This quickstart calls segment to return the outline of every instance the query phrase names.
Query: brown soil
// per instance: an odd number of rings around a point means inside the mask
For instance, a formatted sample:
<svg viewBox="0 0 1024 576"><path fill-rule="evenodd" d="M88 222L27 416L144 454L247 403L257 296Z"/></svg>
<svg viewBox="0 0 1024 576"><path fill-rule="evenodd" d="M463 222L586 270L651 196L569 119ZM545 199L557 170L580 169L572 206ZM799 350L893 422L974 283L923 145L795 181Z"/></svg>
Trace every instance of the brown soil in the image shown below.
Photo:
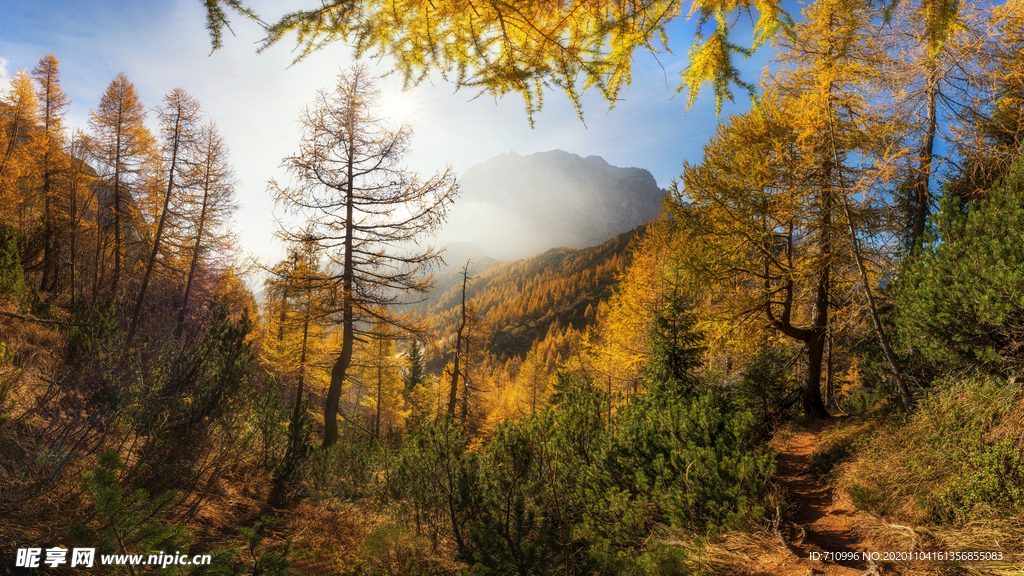
<svg viewBox="0 0 1024 576"><path fill-rule="evenodd" d="M780 543L778 553L759 558L753 572L758 575L787 576L861 576L873 568L862 561L811 560L812 553L839 552L863 552L867 547L855 530L856 508L850 503L834 496L832 489L818 477L813 467L811 456L820 434L832 423L828 420L818 420L795 432L780 452L777 463L779 480L786 492L786 499L790 504L789 511L783 510L778 529L786 544L785 551Z"/></svg>

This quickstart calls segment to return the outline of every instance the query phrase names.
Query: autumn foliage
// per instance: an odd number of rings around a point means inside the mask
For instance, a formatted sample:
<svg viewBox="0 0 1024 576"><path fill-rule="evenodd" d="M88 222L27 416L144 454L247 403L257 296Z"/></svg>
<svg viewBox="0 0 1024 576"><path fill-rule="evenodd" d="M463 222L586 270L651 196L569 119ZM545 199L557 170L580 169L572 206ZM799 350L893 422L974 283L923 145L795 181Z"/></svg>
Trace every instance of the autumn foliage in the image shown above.
<svg viewBox="0 0 1024 576"><path fill-rule="evenodd" d="M227 144L195 99L177 88L151 110L125 74L118 74L98 97L82 132L68 133L58 60L51 55L13 77L0 100L0 533L25 545L91 545L110 553L148 553L147 545L213 554L217 566L190 574L745 574L744 558L787 520L786 498L775 486L773 442L803 418L848 417L822 440L815 461L858 506L946 543L988 532L1008 549L1020 543L1024 487L1020 449L1021 284L1022 6L817 0L793 19L772 2L692 4L700 35L683 77L684 90L711 83L723 98L736 81L728 16L756 12L753 42L774 48L774 63L748 88L759 95L749 110L722 119L699 157L684 163L656 221L594 247L553 249L520 261L450 261L431 241L459 189L450 169L423 179L402 167L412 130L381 117L374 79L363 66L345 71L300 114L300 145L281 162L288 178L267 184L279 210L283 258L270 262L243 261L230 226L237 185ZM439 68L461 84L497 93L521 91L534 112L546 81L578 96L577 82L600 87L612 99L627 83L634 49L651 46L683 6L672 2L577 5L541 1L503 5L335 4L287 16L268 29L270 45L295 32L303 55L334 39L356 39L358 51L391 53L411 81ZM225 2L208 2L214 34L226 26Z"/></svg>

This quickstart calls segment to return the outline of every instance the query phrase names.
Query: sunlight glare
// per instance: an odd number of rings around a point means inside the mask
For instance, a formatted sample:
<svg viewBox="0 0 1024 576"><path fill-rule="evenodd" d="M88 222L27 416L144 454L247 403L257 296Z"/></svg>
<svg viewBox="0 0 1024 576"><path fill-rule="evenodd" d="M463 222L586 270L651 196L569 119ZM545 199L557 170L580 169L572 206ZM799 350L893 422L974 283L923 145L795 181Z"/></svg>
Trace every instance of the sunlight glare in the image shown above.
<svg viewBox="0 0 1024 576"><path fill-rule="evenodd" d="M411 122L412 118L415 114L417 108L411 91L400 91L384 95L381 102L384 115L399 123L406 123Z"/></svg>

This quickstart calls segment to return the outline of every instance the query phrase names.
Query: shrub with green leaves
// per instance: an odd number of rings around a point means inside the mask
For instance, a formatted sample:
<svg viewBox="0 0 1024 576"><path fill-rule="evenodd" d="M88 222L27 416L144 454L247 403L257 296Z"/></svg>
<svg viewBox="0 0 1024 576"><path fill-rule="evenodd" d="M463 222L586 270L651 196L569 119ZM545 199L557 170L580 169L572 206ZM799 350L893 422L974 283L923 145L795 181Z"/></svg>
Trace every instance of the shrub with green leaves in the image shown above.
<svg viewBox="0 0 1024 576"><path fill-rule="evenodd" d="M604 573L644 575L701 573L693 548L677 543L679 533L701 538L712 532L740 527L762 516L761 500L772 472L771 457L752 443L752 415L732 404L720 388L709 385L696 373L702 355L701 336L695 331L693 317L681 303L672 298L651 331L651 359L645 371L648 392L637 395L609 416L604 391L582 375L561 372L548 405L535 416L502 423L481 449L471 451L468 435L450 420L422 425L400 452L394 476L390 478L392 495L418 533L428 536L433 547L448 546L477 574L492 576L539 576L572 573ZM672 545L660 540L663 533L672 533Z"/></svg>
<svg viewBox="0 0 1024 576"><path fill-rule="evenodd" d="M945 196L932 220L933 233L927 237L921 249L905 260L896 290L900 332L905 342L917 350L927 359L944 367L978 369L993 372L1003 372L1024 366L1024 225L1024 158L1020 158L1002 182L991 189L986 200L962 204L952 195Z"/></svg>
<svg viewBox="0 0 1024 576"><path fill-rule="evenodd" d="M670 298L666 306L657 316L651 333L652 354L645 370L648 392L624 408L618 421L605 467L642 501L651 507L661 523L704 531L737 528L748 518L761 516L757 504L773 471L771 457L760 452L753 444L753 417L749 411L734 405L720 389L700 379L695 372L702 355L701 336L695 329L695 317L675 298Z"/></svg>
<svg viewBox="0 0 1024 576"><path fill-rule="evenodd" d="M240 545L236 544L210 550L211 563L191 567L185 572L193 576L285 576L291 573L291 556L293 549L292 539L288 538L283 542L271 540L274 526L284 523L281 518L263 515L250 526L243 526L239 528Z"/></svg>
<svg viewBox="0 0 1024 576"><path fill-rule="evenodd" d="M239 532L247 545L247 552L252 560L252 576L287 576L291 563L289 557L292 550L292 539L287 539L283 545L269 546L262 544L271 534L273 525L283 523L281 519L268 516L261 516L252 527L242 527Z"/></svg>
<svg viewBox="0 0 1024 576"><path fill-rule="evenodd" d="M281 392L280 387L275 379L271 377L254 387L252 425L256 429L261 463L262 467L269 471L276 471L282 464L282 460L286 457L281 453L287 450L287 441L290 435L289 430L284 423L287 417ZM297 431L301 434L301 428Z"/></svg>
<svg viewBox="0 0 1024 576"><path fill-rule="evenodd" d="M334 498L350 501L366 498L379 499L387 493L389 474L395 455L380 442L372 438L362 438L320 449L316 449L309 445L308 425L299 436L291 436L292 440L302 445L293 454L296 469L291 478L300 482L315 499Z"/></svg>
<svg viewBox="0 0 1024 576"><path fill-rule="evenodd" d="M785 347L774 345L766 339L758 348L752 359L745 368L736 385L736 397L740 406L754 415L758 437L765 440L776 427L797 415L799 398L797 391L798 384L794 381L790 367L794 351Z"/></svg>
<svg viewBox="0 0 1024 576"><path fill-rule="evenodd" d="M0 225L0 296L7 296L19 301L24 295L24 273L18 248L18 238L13 228Z"/></svg>
<svg viewBox="0 0 1024 576"><path fill-rule="evenodd" d="M151 358L122 366L116 393L117 406L124 412L126 421L145 442L140 450L142 457L133 464L132 474L141 474L139 482L153 486L185 485L199 477L196 473L201 467L192 466L195 459L203 456L203 448L214 446L216 437L226 428L244 429L241 416L255 399L252 350L247 339L251 326L247 316L233 320L225 303L216 299L211 305L211 321L201 339L193 345L171 341L163 344Z"/></svg>
<svg viewBox="0 0 1024 576"><path fill-rule="evenodd" d="M362 545L361 555L363 568L368 576L424 576L440 572L430 551L430 546L426 538L417 535L412 531L394 524L385 524L368 533Z"/></svg>
<svg viewBox="0 0 1024 576"><path fill-rule="evenodd" d="M155 551L186 552L191 538L185 526L162 523L179 500L176 492L166 492L154 498L144 489L138 489L127 494L118 482L118 472L123 466L116 451L108 449L100 455L98 466L93 471L83 475L82 482L85 496L95 511L96 520L87 525L75 524L70 527L71 536L76 540L95 545L98 554L147 554Z"/></svg>
<svg viewBox="0 0 1024 576"><path fill-rule="evenodd" d="M469 560L471 556L468 523L477 506L480 468L477 455L468 451L469 438L464 429L453 423L450 417L435 424L427 424L421 427L399 452L398 461L388 487L397 501L404 502L405 513L412 519L418 533L426 533L434 549L445 544L451 545L461 560Z"/></svg>
<svg viewBox="0 0 1024 576"><path fill-rule="evenodd" d="M487 575L507 574L512 575L545 574L553 572L563 554L561 544L564 532L560 533L556 524L558 515L551 490L568 486L564 468L560 479L550 451L546 449L551 435L552 411L547 411L538 416L515 422L509 421L500 425L486 446L480 462L480 501L478 509L472 520L470 535L474 550L475 571ZM575 473L587 474L576 468Z"/></svg>

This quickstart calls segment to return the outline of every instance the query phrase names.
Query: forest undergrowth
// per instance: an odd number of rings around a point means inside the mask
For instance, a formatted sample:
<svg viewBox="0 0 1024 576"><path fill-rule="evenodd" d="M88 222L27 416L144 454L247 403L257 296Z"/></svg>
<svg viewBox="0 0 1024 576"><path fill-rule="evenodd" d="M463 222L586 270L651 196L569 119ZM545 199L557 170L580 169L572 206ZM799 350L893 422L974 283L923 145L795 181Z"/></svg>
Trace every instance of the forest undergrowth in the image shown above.
<svg viewBox="0 0 1024 576"><path fill-rule="evenodd" d="M124 318L111 303L64 308L32 288L10 242L0 258L4 321L0 330L0 564L9 572L17 549L90 546L101 555L158 553L210 554L210 565L173 567L179 574L377 574L383 575L704 574L1018 574L1024 557L1024 391L1017 375L1019 300L976 297L987 290L1015 295L1020 245L996 241L1015 232L1024 197L1020 163L987 200L962 207L945 200L928 243L907 261L892 291L887 323L927 306L930 322L902 322L894 332L916 397L911 412L905 411L876 344L862 339L822 391L841 418L801 420L799 355L782 342L762 341L739 370L723 371L721 351L702 328L701 310L682 297L678 277L660 277L663 288L651 299L651 263L666 257L663 228L637 241L633 261L614 293L597 311L598 328L576 344L579 350L529 396L526 379L506 383L507 418L486 418L485 402L458 404L454 415L429 397L443 385L411 364L400 382L401 418L381 427L383 396L362 388L371 401L344 405L341 443L317 447L323 428L308 405L323 399L314 386L296 407L279 381L295 377L260 355L280 332L228 274L211 291L209 305L191 319L188 339L166 338L177 322L173 312L149 315L136 345L125 347ZM928 560L812 561L811 552L831 552L830 546L850 552L932 554ZM626 351L642 339L644 355L635 365L601 360ZM384 382L377 355L369 355L362 376ZM633 333L621 321L637 309L649 312ZM948 559L951 553L986 553L983 559ZM133 573L135 568L104 566L97 573ZM35 573L60 573L42 564Z"/></svg>
<svg viewBox="0 0 1024 576"><path fill-rule="evenodd" d="M96 550L94 573L140 575L156 568L115 559L171 554L170 575L547 576L1023 574L1024 555L1024 177L1021 55L1022 4L945 6L946 28L908 8L823 0L805 5L788 34L772 36L777 72L762 77L758 106L727 118L667 194L660 217L642 229L587 250L557 249L518 263L491 263L475 289L469 261L443 279L448 289L408 315L402 303L429 296L441 252L427 245L459 193L450 168L426 179L400 167L412 132L379 116L373 77L364 66L345 72L301 114L301 149L282 161L290 182L271 180L267 190L295 221L279 221L287 257L243 267L229 226L236 187L225 144L192 97L175 88L157 110L159 134L146 127L145 109L124 73L112 80L84 131L69 138L56 58L48 55L31 74L20 71L0 96L0 480L0 573L64 574L58 558L77 548ZM947 131L958 166L939 169L933 147L939 86L966 96ZM876 105L887 98L930 117ZM956 67L962 78L938 78L936 70ZM884 557L884 553L918 554L912 562ZM896 29L916 47L880 33ZM827 551L859 556L813 560Z"/></svg>

